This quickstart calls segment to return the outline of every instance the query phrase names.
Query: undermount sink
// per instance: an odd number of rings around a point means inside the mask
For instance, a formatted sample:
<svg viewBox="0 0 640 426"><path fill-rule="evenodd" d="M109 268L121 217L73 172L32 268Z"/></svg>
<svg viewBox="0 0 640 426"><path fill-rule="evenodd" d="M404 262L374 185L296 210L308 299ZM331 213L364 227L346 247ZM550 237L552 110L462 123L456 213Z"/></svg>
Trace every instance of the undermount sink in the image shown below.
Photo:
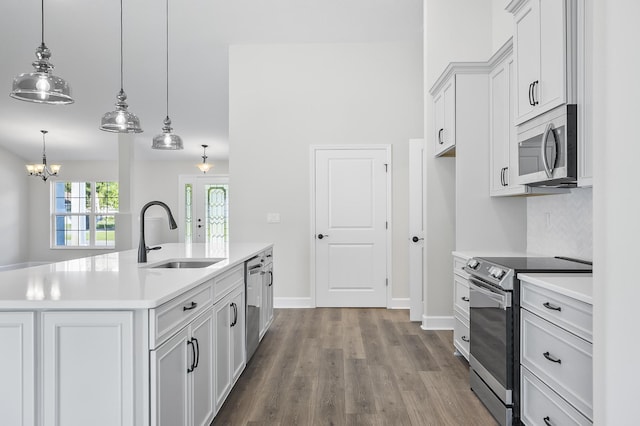
<svg viewBox="0 0 640 426"><path fill-rule="evenodd" d="M187 260L171 261L156 265L150 268L169 268L173 269L190 268L204 268L212 265L221 261L223 259L215 259L206 261L196 260Z"/></svg>

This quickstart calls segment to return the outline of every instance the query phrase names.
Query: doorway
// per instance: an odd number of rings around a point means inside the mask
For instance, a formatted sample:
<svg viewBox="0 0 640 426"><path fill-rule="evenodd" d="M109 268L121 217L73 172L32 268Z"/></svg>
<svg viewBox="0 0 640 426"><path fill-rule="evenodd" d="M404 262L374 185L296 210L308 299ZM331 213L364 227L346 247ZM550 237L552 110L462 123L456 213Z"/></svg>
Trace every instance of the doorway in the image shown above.
<svg viewBox="0 0 640 426"><path fill-rule="evenodd" d="M179 216L179 237L181 242L190 243L206 243L214 250L225 250L228 244L229 238L228 214L229 210L229 180L227 176L180 175L179 180L179 205L181 206Z"/></svg>
<svg viewBox="0 0 640 426"><path fill-rule="evenodd" d="M312 289L317 307L387 307L390 293L390 214L391 182L390 175L391 146L364 146L350 145L337 147L331 146L316 146L311 148L311 222L312 228L311 237Z"/></svg>

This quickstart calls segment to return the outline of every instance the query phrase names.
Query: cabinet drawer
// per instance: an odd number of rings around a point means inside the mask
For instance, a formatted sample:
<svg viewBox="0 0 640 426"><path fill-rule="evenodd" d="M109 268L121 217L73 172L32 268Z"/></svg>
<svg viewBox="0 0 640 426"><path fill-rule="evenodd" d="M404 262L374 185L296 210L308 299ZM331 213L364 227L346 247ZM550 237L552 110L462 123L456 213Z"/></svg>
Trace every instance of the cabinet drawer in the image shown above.
<svg viewBox="0 0 640 426"><path fill-rule="evenodd" d="M468 360L469 358L469 343L470 339L469 332L469 325L468 320L463 319L456 311L454 326L454 345L459 352Z"/></svg>
<svg viewBox="0 0 640 426"><path fill-rule="evenodd" d="M590 342L592 341L592 305L580 301L542 287L523 281L521 284L521 305L522 307L579 336Z"/></svg>
<svg viewBox="0 0 640 426"><path fill-rule="evenodd" d="M213 283L214 303L218 301L227 294L234 288L239 285L244 285L244 264L241 264L213 279Z"/></svg>
<svg viewBox="0 0 640 426"><path fill-rule="evenodd" d="M593 424L573 407L561 398L551 389L525 368L522 368L521 373L521 421L528 426L545 426L545 418L550 425L563 425L567 426L572 425L589 426Z"/></svg>
<svg viewBox="0 0 640 426"><path fill-rule="evenodd" d="M592 370L592 344L523 309L521 313L521 363L571 404L588 417L592 418L593 403L592 398L593 375Z"/></svg>
<svg viewBox="0 0 640 426"><path fill-rule="evenodd" d="M454 308L463 313L468 320L469 317L469 288L468 281L462 277L454 275Z"/></svg>
<svg viewBox="0 0 640 426"><path fill-rule="evenodd" d="M467 259L466 259L459 257L454 256L453 261L453 266L454 274L459 275L465 278L469 278L469 274L463 269L467 262Z"/></svg>
<svg viewBox="0 0 640 426"><path fill-rule="evenodd" d="M170 336L183 327L200 313L204 310L212 305L213 299L211 281L207 282L177 297L155 309L151 309L150 318L150 348L154 349Z"/></svg>

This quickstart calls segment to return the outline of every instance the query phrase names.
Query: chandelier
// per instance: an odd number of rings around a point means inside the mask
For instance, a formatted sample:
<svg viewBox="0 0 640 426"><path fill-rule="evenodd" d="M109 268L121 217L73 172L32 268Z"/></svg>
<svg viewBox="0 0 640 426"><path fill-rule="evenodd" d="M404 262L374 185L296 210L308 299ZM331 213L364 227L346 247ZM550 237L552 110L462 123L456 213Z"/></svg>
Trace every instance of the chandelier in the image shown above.
<svg viewBox="0 0 640 426"><path fill-rule="evenodd" d="M27 164L26 167L30 176L41 177L45 181L51 176L56 176L61 169L61 165L53 164L49 166L47 163L46 155L45 136L48 132L47 130L41 130L42 135L43 139L43 145L42 164Z"/></svg>

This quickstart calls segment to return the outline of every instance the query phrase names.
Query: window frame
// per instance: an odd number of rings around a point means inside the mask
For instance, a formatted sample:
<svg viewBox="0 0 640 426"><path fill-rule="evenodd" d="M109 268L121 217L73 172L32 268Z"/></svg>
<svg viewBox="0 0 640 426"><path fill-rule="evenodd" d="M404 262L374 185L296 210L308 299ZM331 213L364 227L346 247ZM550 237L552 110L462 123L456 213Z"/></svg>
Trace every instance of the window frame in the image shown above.
<svg viewBox="0 0 640 426"><path fill-rule="evenodd" d="M96 236L97 232L96 225L97 218L100 216L114 216L114 225L120 210L106 213L98 210L98 197L96 187L97 183L120 183L116 180L51 180L49 190L50 198L49 227L50 249L55 250L116 250L117 226L114 226L114 245L96 245ZM67 183L89 183L91 194L91 211L79 213L61 212L56 211L56 192L55 185L60 182ZM89 233L89 245L76 245L72 246L66 245L56 245L56 216L73 217L89 217L89 227L87 230Z"/></svg>

